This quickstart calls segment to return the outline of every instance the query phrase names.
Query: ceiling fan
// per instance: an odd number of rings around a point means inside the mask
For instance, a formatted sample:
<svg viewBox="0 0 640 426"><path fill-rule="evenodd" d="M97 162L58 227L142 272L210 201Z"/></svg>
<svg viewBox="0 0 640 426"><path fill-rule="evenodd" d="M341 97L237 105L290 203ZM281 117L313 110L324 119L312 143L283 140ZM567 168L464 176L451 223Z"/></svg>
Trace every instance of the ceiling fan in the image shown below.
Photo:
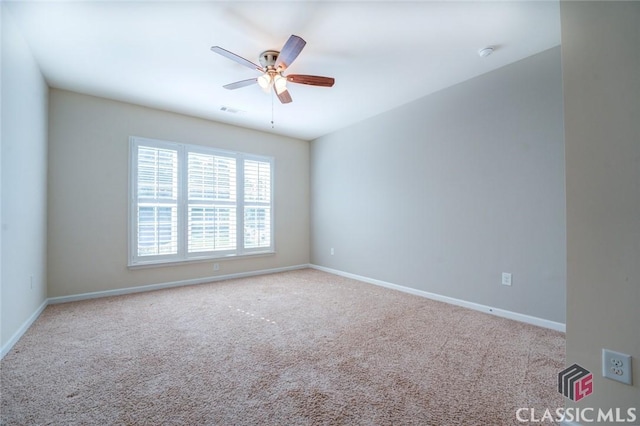
<svg viewBox="0 0 640 426"><path fill-rule="evenodd" d="M219 54L240 64L259 71L261 76L224 85L226 89L232 90L248 86L256 83L268 92L272 87L280 101L284 104L293 102L286 86L287 82L324 87L332 87L336 79L329 77L295 74L283 75L284 71L290 66L300 53L306 44L302 38L292 34L283 47L281 51L267 50L261 53L259 57L260 66L236 54L217 46L210 47L212 51Z"/></svg>

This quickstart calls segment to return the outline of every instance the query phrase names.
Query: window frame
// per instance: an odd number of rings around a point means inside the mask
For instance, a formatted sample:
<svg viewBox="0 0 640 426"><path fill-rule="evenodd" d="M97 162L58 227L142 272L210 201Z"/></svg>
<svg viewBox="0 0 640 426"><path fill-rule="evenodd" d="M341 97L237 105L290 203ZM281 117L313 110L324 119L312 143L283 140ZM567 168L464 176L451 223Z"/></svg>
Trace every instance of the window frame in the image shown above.
<svg viewBox="0 0 640 426"><path fill-rule="evenodd" d="M228 259L275 254L275 189L274 185L275 161L273 157L227 150L201 145L187 144L135 136L129 136L128 217L128 268L155 266L162 266L219 259ZM236 197L235 207L236 211L235 249L188 253L188 214L189 202L188 195L188 157L190 152L207 155L230 157L235 159ZM177 155L177 253L158 255L138 255L138 150L139 146L154 148L174 150ZM245 231L244 227L245 203L244 165L246 160L268 163L270 168L269 233L269 247L245 247Z"/></svg>

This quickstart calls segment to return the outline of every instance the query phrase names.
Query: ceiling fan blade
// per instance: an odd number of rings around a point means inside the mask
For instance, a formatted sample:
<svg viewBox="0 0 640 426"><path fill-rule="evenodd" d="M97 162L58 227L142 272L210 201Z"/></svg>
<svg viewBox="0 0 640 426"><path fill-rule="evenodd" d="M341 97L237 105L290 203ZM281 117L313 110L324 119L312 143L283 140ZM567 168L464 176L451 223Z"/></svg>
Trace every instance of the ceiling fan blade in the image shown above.
<svg viewBox="0 0 640 426"><path fill-rule="evenodd" d="M251 79L243 80L228 84L227 84L223 86L225 89L232 90L248 86L257 83L257 78L253 78Z"/></svg>
<svg viewBox="0 0 640 426"><path fill-rule="evenodd" d="M283 71L290 66L300 53L306 44L306 41L300 37L292 34L283 47L278 56L276 65L276 69L279 72Z"/></svg>
<svg viewBox="0 0 640 426"><path fill-rule="evenodd" d="M264 72L262 67L254 63L231 52L218 46L214 46L210 48L214 52L219 54L240 64L245 66L259 71Z"/></svg>
<svg viewBox="0 0 640 426"><path fill-rule="evenodd" d="M279 94L276 92L277 96L281 103L285 104L293 102L292 101L292 99L288 91L288 90L285 89L284 91ZM275 92L275 87L274 90Z"/></svg>
<svg viewBox="0 0 640 426"><path fill-rule="evenodd" d="M288 82L308 85L326 87L331 87L335 84L335 79L330 77L317 76L307 75L301 75L294 74L286 76Z"/></svg>

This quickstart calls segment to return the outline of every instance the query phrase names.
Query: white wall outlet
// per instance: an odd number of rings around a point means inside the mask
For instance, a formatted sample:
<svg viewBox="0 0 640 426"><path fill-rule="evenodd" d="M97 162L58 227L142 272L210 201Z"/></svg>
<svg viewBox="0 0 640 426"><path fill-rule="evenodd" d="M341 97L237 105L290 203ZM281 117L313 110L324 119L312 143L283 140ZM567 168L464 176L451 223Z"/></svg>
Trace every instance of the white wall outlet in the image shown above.
<svg viewBox="0 0 640 426"><path fill-rule="evenodd" d="M218 263L214 263L213 266L213 270L215 271L219 271L220 267Z"/></svg>
<svg viewBox="0 0 640 426"><path fill-rule="evenodd" d="M602 376L630 385L632 384L632 369L631 356L626 354L616 352L606 349L602 349Z"/></svg>
<svg viewBox="0 0 640 426"><path fill-rule="evenodd" d="M334 255L334 248L331 248L330 250L330 254L333 255Z"/></svg>
<svg viewBox="0 0 640 426"><path fill-rule="evenodd" d="M501 280L502 285L511 286L512 284L512 275L511 273L503 272L502 275L502 282Z"/></svg>

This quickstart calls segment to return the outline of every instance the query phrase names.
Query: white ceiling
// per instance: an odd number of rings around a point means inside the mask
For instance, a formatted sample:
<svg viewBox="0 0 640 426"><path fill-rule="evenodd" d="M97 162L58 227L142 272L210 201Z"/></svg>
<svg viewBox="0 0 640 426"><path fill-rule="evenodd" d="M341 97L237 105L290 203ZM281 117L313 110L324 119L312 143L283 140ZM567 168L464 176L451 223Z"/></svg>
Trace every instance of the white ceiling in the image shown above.
<svg viewBox="0 0 640 426"><path fill-rule="evenodd" d="M393 2L388 1L278 2L74 1L31 2L27 1L4 1L25 37L50 86L172 111L307 140L315 138L560 44L559 6L557 1ZM230 91L222 88L224 84L255 77L258 73L210 51L210 46L217 45L257 63L259 53L268 49L280 50L290 34L300 35L308 44L286 73L332 76L337 80L332 89L288 83L293 103L281 106L276 97L273 103L274 129L271 128L272 96L263 92L257 85ZM478 57L478 49L493 45L496 51L487 58ZM237 114L220 111L222 106L244 111Z"/></svg>

